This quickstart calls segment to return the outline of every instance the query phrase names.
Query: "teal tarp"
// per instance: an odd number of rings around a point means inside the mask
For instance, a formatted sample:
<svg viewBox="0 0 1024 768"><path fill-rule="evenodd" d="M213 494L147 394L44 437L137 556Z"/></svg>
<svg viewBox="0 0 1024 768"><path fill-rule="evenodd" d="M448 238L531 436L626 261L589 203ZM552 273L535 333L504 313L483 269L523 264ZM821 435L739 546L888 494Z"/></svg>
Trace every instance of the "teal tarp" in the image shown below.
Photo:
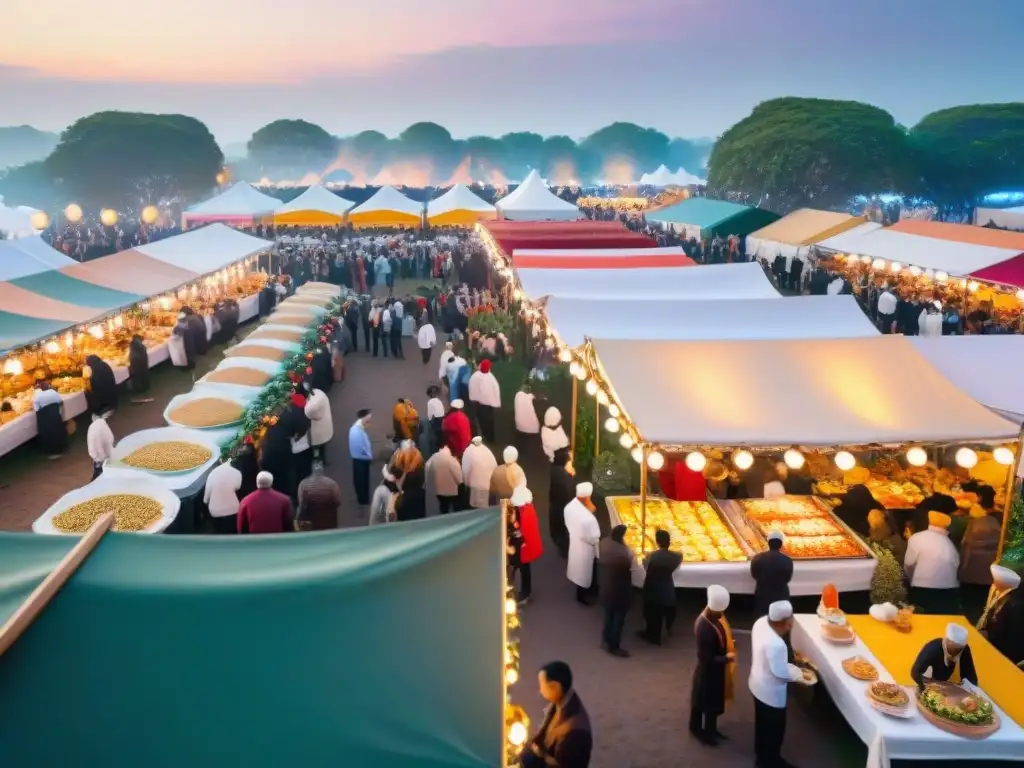
<svg viewBox="0 0 1024 768"><path fill-rule="evenodd" d="M0 311L0 352L26 345L44 337L59 333L76 324L65 321L41 318L36 318Z"/></svg>
<svg viewBox="0 0 1024 768"><path fill-rule="evenodd" d="M61 560L73 547L77 540L70 537L21 534L17 535L8 534L0 537L0 625L4 624L34 589L45 579ZM0 764L3 764L3 746L0 742Z"/></svg>
<svg viewBox="0 0 1024 768"><path fill-rule="evenodd" d="M742 238L780 218L777 214L760 208L707 198L695 197L683 201L666 209L649 214L647 218L651 221L699 228L702 238L721 236L736 235Z"/></svg>
<svg viewBox="0 0 1024 768"><path fill-rule="evenodd" d="M7 768L68 765L110 768L221 768L229 764L254 768L442 768L494 768L501 764L503 744L504 527L497 509L347 531L274 536L167 537L109 533L45 611L0 660L0 764ZM28 535L0 534L0 606L8 606L40 572L51 566L64 538L38 548ZM11 562L18 577L12 587L8 572Z"/></svg>
<svg viewBox="0 0 1024 768"><path fill-rule="evenodd" d="M12 279L11 283L25 290L80 307L94 308L100 310L111 310L128 306L145 299L145 296L116 290L79 280L55 270Z"/></svg>

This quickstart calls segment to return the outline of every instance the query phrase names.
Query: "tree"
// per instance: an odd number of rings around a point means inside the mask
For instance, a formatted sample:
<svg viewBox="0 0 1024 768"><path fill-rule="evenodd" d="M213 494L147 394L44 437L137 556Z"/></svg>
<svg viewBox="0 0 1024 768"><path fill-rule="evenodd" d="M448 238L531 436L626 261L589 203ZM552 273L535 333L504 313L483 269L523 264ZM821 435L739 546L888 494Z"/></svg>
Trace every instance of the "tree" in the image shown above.
<svg viewBox="0 0 1024 768"><path fill-rule="evenodd" d="M447 178L460 160L459 147L446 128L432 122L419 122L411 125L398 136L398 151L401 158L406 161L429 166L432 176L442 179Z"/></svg>
<svg viewBox="0 0 1024 768"><path fill-rule="evenodd" d="M264 168L301 166L304 170L320 169L335 158L338 150L338 140L318 125L302 120L281 119L267 124L253 134L247 145L249 157Z"/></svg>
<svg viewBox="0 0 1024 768"><path fill-rule="evenodd" d="M64 184L67 193L81 202L107 207L127 206L198 196L213 187L224 158L213 136L202 122L188 116L119 112L101 112L78 120L63 133L59 144L46 161L46 168L52 179Z"/></svg>
<svg viewBox="0 0 1024 768"><path fill-rule="evenodd" d="M708 159L715 143L710 140L694 140L679 138L674 138L668 144L668 159L665 164L670 170L675 171L682 168L691 173L699 176L706 170Z"/></svg>
<svg viewBox="0 0 1024 768"><path fill-rule="evenodd" d="M59 137L55 134L42 131L27 125L17 126L0 127L0 170L7 169L43 160L50 154L57 145Z"/></svg>
<svg viewBox="0 0 1024 768"><path fill-rule="evenodd" d="M5 204L11 206L26 205L46 210L51 209L59 204L58 187L53 183L44 161L40 160L15 167L0 172L0 196Z"/></svg>
<svg viewBox="0 0 1024 768"><path fill-rule="evenodd" d="M529 174L530 170L538 168L542 162L544 139L541 135L531 132L514 132L503 135L500 139L504 147L505 162L504 171L513 181L521 181Z"/></svg>
<svg viewBox="0 0 1024 768"><path fill-rule="evenodd" d="M971 209L986 195L995 192L1021 189L1024 185L1024 103L1006 103L959 106L934 112L924 117L910 132L910 144L920 168L920 176L924 193L942 208Z"/></svg>
<svg viewBox="0 0 1024 768"><path fill-rule="evenodd" d="M725 132L715 145L708 163L709 188L713 194L728 195L784 214L798 207L843 208L857 195L868 195L905 189L914 175L906 134L885 110L858 102L789 97L762 102L748 116Z"/></svg>
<svg viewBox="0 0 1024 768"><path fill-rule="evenodd" d="M556 135L544 139L540 166L544 175L552 184L564 184L580 178L579 158L577 144L572 138L562 135Z"/></svg>
<svg viewBox="0 0 1024 768"><path fill-rule="evenodd" d="M600 129L582 141L580 147L598 157L603 167L615 165L624 167L634 180L644 173L653 171L668 160L669 139L666 135L654 129L644 128L632 123L618 122Z"/></svg>
<svg viewBox="0 0 1024 768"><path fill-rule="evenodd" d="M342 141L342 154L350 167L346 169L355 173L361 171L370 175L375 174L389 162L393 154L393 145L386 135L378 131L372 130L366 130Z"/></svg>

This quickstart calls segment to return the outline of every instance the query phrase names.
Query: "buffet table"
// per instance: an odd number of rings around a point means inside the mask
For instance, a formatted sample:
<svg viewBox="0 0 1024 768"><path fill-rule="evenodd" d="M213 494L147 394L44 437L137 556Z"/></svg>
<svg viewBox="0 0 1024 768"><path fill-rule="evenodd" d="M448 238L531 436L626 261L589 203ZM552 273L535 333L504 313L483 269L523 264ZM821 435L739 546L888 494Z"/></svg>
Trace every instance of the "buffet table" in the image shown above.
<svg viewBox="0 0 1024 768"><path fill-rule="evenodd" d="M858 655L873 664L879 671L879 680L906 685L909 680L909 671L917 652L927 639L942 636L942 629L937 630L922 621L927 618L944 627L951 617L931 616L913 616L915 631L905 636L891 627L866 616L847 617L858 633L864 622L872 622L893 642L906 650L898 670L894 665L892 674L859 636L853 645L836 645L825 639L820 630L821 620L817 615L800 614L795 616L791 637L793 648L804 655L817 669L819 679L856 734L869 747L867 768L888 768L890 760L973 760L1020 761L1024 752L1024 729L993 701L994 708L1002 723L1000 729L986 739L968 739L945 732L928 722L916 709L913 690L909 690L913 714L907 719L892 717L881 713L870 704L865 693L868 683L854 679L842 669L842 660ZM976 631L969 640L976 662L987 657L986 650L999 655ZM989 677L979 663L979 689L984 694ZM1024 684L1024 672L1016 670L1022 679L1018 685Z"/></svg>
<svg viewBox="0 0 1024 768"><path fill-rule="evenodd" d="M694 504L712 506L721 522L716 528L717 536L726 538L726 552L736 552L730 560L720 553L710 552L711 557L720 558L711 560L699 553L684 553L684 561L673 575L676 588L705 588L716 583L737 594L753 594L756 585L750 574L750 558L766 548L763 536L752 528L749 520L736 502L709 498L709 502L681 502L685 505ZM794 574L789 586L792 596L819 595L825 583L831 583L841 592L864 591L869 589L877 562L873 552L823 506L821 512L859 548L858 556L814 559L794 559ZM627 524L631 529L627 542L641 561L640 548L635 537L640 535L639 520L624 520L620 510L621 505L635 505L639 496L612 496L605 500L612 525ZM648 514L646 555L654 550L654 531L658 526L653 514ZM646 574L641 562L640 567L633 572L634 586L641 587ZM648 507L670 503L663 497L648 497ZM675 542L671 548L679 549ZM705 506L704 514L710 516Z"/></svg>

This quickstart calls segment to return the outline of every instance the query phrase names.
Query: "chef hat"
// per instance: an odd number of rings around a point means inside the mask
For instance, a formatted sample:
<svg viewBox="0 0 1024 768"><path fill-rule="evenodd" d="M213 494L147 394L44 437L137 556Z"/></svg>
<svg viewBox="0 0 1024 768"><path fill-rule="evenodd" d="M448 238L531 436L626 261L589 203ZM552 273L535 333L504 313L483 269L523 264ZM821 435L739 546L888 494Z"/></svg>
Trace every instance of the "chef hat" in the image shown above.
<svg viewBox="0 0 1024 768"><path fill-rule="evenodd" d="M928 512L928 525L942 528L947 528L951 525L952 519L948 514L932 510Z"/></svg>
<svg viewBox="0 0 1024 768"><path fill-rule="evenodd" d="M556 407L552 406L546 410L544 417L544 423L547 428L556 428L561 422L561 413Z"/></svg>
<svg viewBox="0 0 1024 768"><path fill-rule="evenodd" d="M719 585L712 585L707 588L707 607L713 611L722 612L727 609L730 601L730 594L727 589Z"/></svg>
<svg viewBox="0 0 1024 768"><path fill-rule="evenodd" d="M787 600L783 600L774 602L770 604L768 614L769 620L775 622L782 621L793 616L793 609L791 603Z"/></svg>
<svg viewBox="0 0 1024 768"><path fill-rule="evenodd" d="M967 628L959 624L954 623L950 623L946 625L945 635L945 639L952 643L962 646L967 644L968 638L968 633Z"/></svg>
<svg viewBox="0 0 1024 768"><path fill-rule="evenodd" d="M509 446L504 449L503 454L503 462L508 463L517 462L519 454L517 449L513 446Z"/></svg>
<svg viewBox="0 0 1024 768"><path fill-rule="evenodd" d="M525 485L518 485L512 492L510 500L513 506L520 507L525 505L531 503L533 499L533 495Z"/></svg>
<svg viewBox="0 0 1024 768"><path fill-rule="evenodd" d="M449 341L447 342L446 343L446 349L450 350L453 349L453 342Z"/></svg>
<svg viewBox="0 0 1024 768"><path fill-rule="evenodd" d="M584 482L576 485L576 498L589 498L592 494L594 489L592 483Z"/></svg>
<svg viewBox="0 0 1024 768"><path fill-rule="evenodd" d="M992 564L990 570L993 580L997 586L1007 589L1016 589L1021 584L1021 576L1014 571L1004 566Z"/></svg>
<svg viewBox="0 0 1024 768"><path fill-rule="evenodd" d="M780 531L776 530L772 530L766 535L766 540L770 542L775 541L784 542L784 535Z"/></svg>
<svg viewBox="0 0 1024 768"><path fill-rule="evenodd" d="M483 440L482 436L474 436L472 439L472 444L477 445L479 445L478 446L482 444Z"/></svg>
<svg viewBox="0 0 1024 768"><path fill-rule="evenodd" d="M490 373L491 369L491 361L485 358L480 364L479 368L480 372L485 373Z"/></svg>
<svg viewBox="0 0 1024 768"><path fill-rule="evenodd" d="M464 408L464 401L461 399L456 399L451 402L451 408L456 410L460 410Z"/></svg>

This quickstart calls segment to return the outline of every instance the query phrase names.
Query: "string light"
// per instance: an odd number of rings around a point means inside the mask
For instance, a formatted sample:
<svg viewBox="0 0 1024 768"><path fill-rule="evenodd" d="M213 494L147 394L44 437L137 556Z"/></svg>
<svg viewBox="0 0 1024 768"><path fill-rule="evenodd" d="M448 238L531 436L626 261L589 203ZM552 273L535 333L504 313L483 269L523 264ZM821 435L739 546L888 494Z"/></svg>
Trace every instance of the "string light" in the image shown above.
<svg viewBox="0 0 1024 768"><path fill-rule="evenodd" d="M949 276L947 272L940 270L935 273L935 278L937 282L945 282L948 280Z"/></svg>
<svg viewBox="0 0 1024 768"><path fill-rule="evenodd" d="M559 352L559 357L560 361L564 363L568 363L572 361L573 355L569 348L564 348Z"/></svg>
<svg viewBox="0 0 1024 768"><path fill-rule="evenodd" d="M649 468L655 471L659 471L665 465L665 457L659 452L655 451L648 454L647 463Z"/></svg>
<svg viewBox="0 0 1024 768"><path fill-rule="evenodd" d="M977 454L973 449L966 447L962 447L956 451L954 459L957 465L966 469L972 469L978 462L978 458Z"/></svg>
<svg viewBox="0 0 1024 768"><path fill-rule="evenodd" d="M593 396L597 393L598 389L598 384L596 380L592 379L588 379L585 386L585 389L588 395Z"/></svg>
<svg viewBox="0 0 1024 768"><path fill-rule="evenodd" d="M618 420L614 418L609 417L604 424L606 430L611 433L616 433L619 431L620 427Z"/></svg>
<svg viewBox="0 0 1024 768"><path fill-rule="evenodd" d="M731 459L736 468L742 471L749 469L753 464L754 458L751 452L741 448L740 450L733 452Z"/></svg>
<svg viewBox="0 0 1024 768"><path fill-rule="evenodd" d="M852 453L845 451L840 451L835 454L834 461L839 470L848 471L852 469L856 466L856 460Z"/></svg>
<svg viewBox="0 0 1024 768"><path fill-rule="evenodd" d="M890 265L890 269L892 273L896 274L900 272L902 268L902 264L898 262L892 262Z"/></svg>
<svg viewBox="0 0 1024 768"><path fill-rule="evenodd" d="M609 406L609 399L608 395L605 390L602 389L597 392L597 400L600 405L605 406Z"/></svg>
<svg viewBox="0 0 1024 768"><path fill-rule="evenodd" d="M874 261L871 267L876 270L881 270L885 267L885 263L886 263L884 259L879 258Z"/></svg>
<svg viewBox="0 0 1024 768"><path fill-rule="evenodd" d="M1009 466L1013 464L1015 459L1015 455L1012 449L1001 445L993 450L993 459L998 463L1002 465Z"/></svg>
<svg viewBox="0 0 1024 768"><path fill-rule="evenodd" d="M906 452L906 457L907 461L911 466L920 467L925 466L928 461L927 451L923 448L919 446L910 447Z"/></svg>
<svg viewBox="0 0 1024 768"><path fill-rule="evenodd" d="M801 452L795 449L789 449L785 451L783 458L784 462L789 469L798 470L804 466L805 462L805 457Z"/></svg>
<svg viewBox="0 0 1024 768"><path fill-rule="evenodd" d="M640 464L643 460L643 452L642 447L638 445L633 447L631 451L631 456L636 463Z"/></svg>
<svg viewBox="0 0 1024 768"><path fill-rule="evenodd" d="M582 367L579 362L573 360L569 366L569 372L573 377L577 377L580 370L582 370Z"/></svg>
<svg viewBox="0 0 1024 768"><path fill-rule="evenodd" d="M608 404L608 411L611 416L617 418L622 414L618 406L614 404Z"/></svg>
<svg viewBox="0 0 1024 768"><path fill-rule="evenodd" d="M81 207L73 203L67 206L64 210L65 219L72 223L76 223L82 219L83 215Z"/></svg>
<svg viewBox="0 0 1024 768"><path fill-rule="evenodd" d="M706 458L702 453L694 451L688 454L685 459L685 464L687 468L694 472L702 472L706 466L707 462Z"/></svg>
<svg viewBox="0 0 1024 768"><path fill-rule="evenodd" d="M586 380L588 374L586 368L581 365L578 369L575 374L575 378L580 381Z"/></svg>
<svg viewBox="0 0 1024 768"><path fill-rule="evenodd" d="M627 450L631 449L633 445L633 439L629 434L624 432L619 438L619 442L620 446Z"/></svg>

